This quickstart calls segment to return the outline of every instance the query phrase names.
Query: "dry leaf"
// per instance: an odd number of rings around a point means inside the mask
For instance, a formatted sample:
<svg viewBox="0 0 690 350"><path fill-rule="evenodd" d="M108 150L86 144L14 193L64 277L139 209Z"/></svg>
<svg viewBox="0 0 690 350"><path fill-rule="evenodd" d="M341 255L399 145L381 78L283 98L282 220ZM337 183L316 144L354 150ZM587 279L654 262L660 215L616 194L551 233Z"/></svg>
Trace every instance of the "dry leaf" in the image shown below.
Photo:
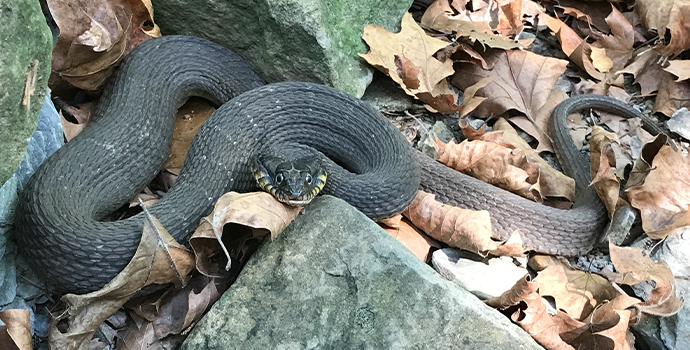
<svg viewBox="0 0 690 350"><path fill-rule="evenodd" d="M439 161L449 167L472 176L478 179L505 189L527 198L538 201L542 201L539 191L533 187L539 175L538 165L527 162L524 152L505 145L483 140L467 141L456 144L452 140L447 144L437 141L437 157Z"/></svg>
<svg viewBox="0 0 690 350"><path fill-rule="evenodd" d="M646 50L633 57L632 62L618 72L619 73L627 73L632 74L635 78L635 83L640 85L641 95L648 95L658 90L667 74L658 63L661 58L659 54L651 50Z"/></svg>
<svg viewBox="0 0 690 350"><path fill-rule="evenodd" d="M593 32L597 30L602 33L606 33L610 32L610 29L604 18L610 14L612 8L610 4L605 2L596 2L572 0L560 0L557 7L561 8L565 14L573 16L582 21L587 22L588 25L596 27Z"/></svg>
<svg viewBox="0 0 690 350"><path fill-rule="evenodd" d="M676 82L681 82L690 79L690 61L686 60L668 60L668 66L664 67L663 70L676 76L677 77Z"/></svg>
<svg viewBox="0 0 690 350"><path fill-rule="evenodd" d="M483 123L479 129L475 129L465 118L459 118L459 126L462 133L466 138L467 140L472 141L479 139L486 133L487 125L486 123Z"/></svg>
<svg viewBox="0 0 690 350"><path fill-rule="evenodd" d="M202 275L195 275L185 287L166 294L162 300L154 301L160 304L155 313L147 314L143 322L131 323L122 338L124 340L116 350L143 349L169 349L171 344L176 344L175 349L182 343L191 329L205 313L222 295L229 283L217 281Z"/></svg>
<svg viewBox="0 0 690 350"><path fill-rule="evenodd" d="M454 247L470 251L482 255L486 254L520 256L523 252L521 240L516 232L513 236L519 237L517 239L511 236L507 242L499 242L492 239L492 234L490 217L488 211L476 211L445 205L435 200L433 195L419 190L417 195L410 205L403 213L412 223L433 238Z"/></svg>
<svg viewBox="0 0 690 350"><path fill-rule="evenodd" d="M630 307L640 302L638 299L630 297L626 295L620 295L615 298L594 311L591 320L591 325L585 331L571 342L578 349L602 349L625 350L634 350L635 338L628 329L629 322L633 311Z"/></svg>
<svg viewBox="0 0 690 350"><path fill-rule="evenodd" d="M191 98L183 106L178 109L174 125L170 156L166 162L165 168L177 168L182 167L185 157L193 139L198 130L216 109L206 101L201 99Z"/></svg>
<svg viewBox="0 0 690 350"><path fill-rule="evenodd" d="M220 197L217 201L211 214L203 219L190 239L190 245L195 252L197 269L203 274L212 277L222 277L230 267L231 258L237 258L246 252L246 241L257 238L263 238L267 236L273 239L289 225L297 216L302 211L302 207L285 205L266 192L241 193L229 192ZM230 230L231 234L223 235L226 229Z"/></svg>
<svg viewBox="0 0 690 350"><path fill-rule="evenodd" d="M615 210L621 206L627 205L627 202L619 198L620 185L620 181L611 168L616 168L616 158L611 144L618 141L617 135L606 131L602 128L598 126L593 126L592 135L590 141L590 149L592 184L595 188L599 197L604 203L611 219Z"/></svg>
<svg viewBox="0 0 690 350"><path fill-rule="evenodd" d="M494 67L492 71L487 71L473 64L463 63L456 63L456 73L451 80L453 84L461 89L465 89L483 79L490 76L494 80L481 90L477 95L488 98L477 109L478 114L484 116L500 115L511 109L524 113L531 121L539 109L544 108L556 82L563 73L568 61L545 57L526 51L515 50L511 51L489 50L484 55L485 60Z"/></svg>
<svg viewBox="0 0 690 350"><path fill-rule="evenodd" d="M370 64L386 74L399 84L408 95L418 98L432 108L442 113L453 113L440 107L447 106L459 108L455 103L457 99L457 94L447 86L446 78L454 73L452 61L447 59L442 62L434 57L437 52L448 47L451 43L428 36L420 26L415 22L410 13L406 13L403 17L401 23L401 31L395 34L389 32L381 26L369 24L364 29L362 38L370 47L369 53L359 55Z"/></svg>
<svg viewBox="0 0 690 350"><path fill-rule="evenodd" d="M32 338L30 313L28 310L18 309L7 309L9 310L0 311L0 320L5 324L0 326L0 347L4 350L32 350Z"/></svg>
<svg viewBox="0 0 690 350"><path fill-rule="evenodd" d="M428 7L421 20L422 25L447 33L455 33L456 38L467 37L489 47L509 50L523 46L505 35L510 34L515 35L522 31L521 6L514 6L508 3L501 7L495 6L489 7L490 2L474 2L471 10L466 5L467 1L457 0L437 0ZM503 36L494 34L494 30L499 28L503 29ZM499 17L494 29L489 24ZM508 9L508 16L503 12ZM517 0L512 3L521 3Z"/></svg>
<svg viewBox="0 0 690 350"><path fill-rule="evenodd" d="M667 135L663 134L659 134L650 142L646 143L641 147L639 156L635 161L627 183L626 184L626 189L642 185L649 172L652 168L652 162L663 146L665 146L668 139Z"/></svg>
<svg viewBox="0 0 690 350"><path fill-rule="evenodd" d="M452 141L447 144L437 141L437 157L440 162L454 169L468 174L483 181L508 190L526 198L540 202L546 197L557 200L548 202L558 203L558 207L569 209L574 198L574 181L570 178L552 168L518 136L516 132L507 123L498 121L494 126L495 129L504 129L483 134L479 140L466 141L456 144ZM564 203L559 203L564 199Z"/></svg>
<svg viewBox="0 0 690 350"><path fill-rule="evenodd" d="M66 303L68 308L63 320L57 319L52 322L49 331L49 340L51 348L65 350L78 349L83 350L88 349L91 337L100 324L113 314L138 291L145 286L152 283L173 283L180 284L186 277L193 267L193 259L189 254L184 252L185 248L178 244L174 240L162 227L156 218L151 217L151 221L145 220L141 241L134 256L128 265L110 282L101 289L90 293L81 295L71 294L64 295L61 300ZM176 261L169 261L170 256L174 257ZM164 276L168 276L168 280L164 280ZM56 327L59 321L60 328Z"/></svg>
<svg viewBox="0 0 690 350"><path fill-rule="evenodd" d="M599 47L605 49L603 53L604 57L599 58L593 55L592 57L593 63L601 72L607 72L611 70L615 72L624 67L632 56L634 40L634 30L632 26L622 14L613 6L610 14L606 17L606 21L610 28L612 34L600 37L593 45L593 47ZM599 66L600 61L606 61L608 66L605 68Z"/></svg>
<svg viewBox="0 0 690 350"><path fill-rule="evenodd" d="M561 339L560 334L567 332L583 325L582 323L571 318L566 315L562 318L552 317L547 311L541 297L538 292L539 284L526 278L520 280L509 290L503 293L501 296L492 298L486 301L486 305L502 309L507 309L518 305L517 311L512 312L511 320L520 326L538 342L547 349L574 350L574 348ZM564 314L560 310L558 313Z"/></svg>
<svg viewBox="0 0 690 350"><path fill-rule="evenodd" d="M670 73L662 72L665 74L660 78L658 87L659 89L655 102L654 111L662 113L667 116L670 116L679 109L683 107L690 108L690 81L686 80L681 82L675 82L674 76Z"/></svg>
<svg viewBox="0 0 690 350"><path fill-rule="evenodd" d="M551 143L551 139L548 135L549 127L552 114L555 107L563 101L568 98L567 94L561 90L557 89L549 94L545 103L539 110L535 111L533 118L534 122L530 121L530 119L524 116L514 116L508 119L510 122L516 125L525 132L536 139L539 142L536 148L536 152L547 151L553 152L553 147Z"/></svg>
<svg viewBox="0 0 690 350"><path fill-rule="evenodd" d="M652 162L652 168L641 186L626 189L632 206L640 210L643 229L651 238L660 239L665 237L673 230L682 226L690 225L690 156L680 151L676 152L669 146L663 146Z"/></svg>
<svg viewBox="0 0 690 350"><path fill-rule="evenodd" d="M74 119L77 122L75 123L66 119L62 111L60 111L61 123L66 140L69 141L77 135L87 126L96 107L96 102L89 102L75 106L68 106L67 109Z"/></svg>
<svg viewBox="0 0 690 350"><path fill-rule="evenodd" d="M557 308L564 311L570 316L579 321L585 321L595 309L596 306L615 298L619 294L610 284L607 280L600 276L593 274L570 269L560 264L554 264L539 272L538 277L533 281L539 284L539 294L542 296L550 296L554 298Z"/></svg>
<svg viewBox="0 0 690 350"><path fill-rule="evenodd" d="M619 350L630 349L628 339L634 339L627 328L631 313L629 306L639 303L638 299L619 295L601 277L578 271L565 270L561 264L547 266L533 282L526 278L519 281L508 291L485 302L490 306L510 311L518 309L511 314L511 319L531 335L535 340L548 349L614 349ZM545 296L554 297L558 308L555 314L549 314L542 299ZM560 309L565 309L572 313L580 315L580 321ZM594 312L589 315L588 310Z"/></svg>
<svg viewBox="0 0 690 350"><path fill-rule="evenodd" d="M429 261L434 250L439 249L441 246L435 241L419 231L400 215L395 216L381 221L378 223L389 233L413 253L419 259L424 262L428 262Z"/></svg>
<svg viewBox="0 0 690 350"><path fill-rule="evenodd" d="M57 43L54 48L52 65L53 73L76 87L87 90L97 90L114 70L121 59L143 40L160 36L160 31L153 22L151 5L149 0L88 1L84 0L48 0L47 3L51 13L60 30ZM51 82L52 87L58 82Z"/></svg>
<svg viewBox="0 0 690 350"><path fill-rule="evenodd" d="M604 73L598 70L593 61L592 50L592 46L585 41L581 39L579 35L564 23L558 19L544 14L547 19L547 25L555 34L561 45L563 52L577 65L584 70L593 78L597 80L603 80L605 77ZM606 57L600 55L599 58L602 59Z"/></svg>
<svg viewBox="0 0 690 350"><path fill-rule="evenodd" d="M660 36L666 37L667 45L659 45L654 49L663 55L670 56L675 56L690 48L690 39L687 34L690 30L690 21L687 20L690 15L690 3L685 1L667 0L637 0L635 3L635 9L647 29L656 29Z"/></svg>
<svg viewBox="0 0 690 350"><path fill-rule="evenodd" d="M520 137L512 126L503 119L499 119L494 125L494 130L502 132L501 140L524 152L526 160L530 163L539 165L539 173L536 179L537 181L533 186L539 190L541 198L548 199L548 203L553 206L564 209L569 209L574 201L575 197L575 183L573 179L554 169L539 155L538 150L533 149ZM490 140L489 135L485 135L482 139ZM539 119L536 124L540 124Z"/></svg>
<svg viewBox="0 0 690 350"><path fill-rule="evenodd" d="M641 313L635 321L639 321L649 316L670 316L678 313L683 304L676 296L676 289L673 274L664 261L660 260L655 263L648 257L643 254L643 250L639 248L625 247L618 247L609 243L609 248L611 259L618 273L609 273L605 276L613 282L620 284L633 285L641 282L645 280L651 280L655 282L656 286L652 291L646 301L635 306Z"/></svg>

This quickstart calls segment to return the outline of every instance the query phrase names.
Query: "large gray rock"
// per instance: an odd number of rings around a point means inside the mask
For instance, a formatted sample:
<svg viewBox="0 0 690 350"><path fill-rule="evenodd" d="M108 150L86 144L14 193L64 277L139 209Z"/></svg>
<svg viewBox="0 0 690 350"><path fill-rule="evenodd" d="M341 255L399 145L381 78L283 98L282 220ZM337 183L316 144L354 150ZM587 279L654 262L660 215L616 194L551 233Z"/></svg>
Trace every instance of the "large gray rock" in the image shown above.
<svg viewBox="0 0 690 350"><path fill-rule="evenodd" d="M21 161L27 146L27 142L36 127L37 115L43 103L43 98L47 90L47 82L50 72L52 44L51 32L41 11L39 0L0 0L0 187L12 175Z"/></svg>
<svg viewBox="0 0 690 350"><path fill-rule="evenodd" d="M534 340L500 313L486 306L470 293L443 278L411 254L407 249L365 216L341 200L325 195L316 199L281 235L254 254L235 283L194 329L181 348L188 350L217 349L437 349L542 349Z"/></svg>
<svg viewBox="0 0 690 350"><path fill-rule="evenodd" d="M332 86L360 98L372 76L371 71L356 53L365 53L367 49L361 38L364 26L368 24L377 24L397 32L400 20L411 4L413 0L201 0L197 1L153 0L155 20L164 34L185 34L206 38L231 49L247 60L270 82L292 80L322 83Z"/></svg>

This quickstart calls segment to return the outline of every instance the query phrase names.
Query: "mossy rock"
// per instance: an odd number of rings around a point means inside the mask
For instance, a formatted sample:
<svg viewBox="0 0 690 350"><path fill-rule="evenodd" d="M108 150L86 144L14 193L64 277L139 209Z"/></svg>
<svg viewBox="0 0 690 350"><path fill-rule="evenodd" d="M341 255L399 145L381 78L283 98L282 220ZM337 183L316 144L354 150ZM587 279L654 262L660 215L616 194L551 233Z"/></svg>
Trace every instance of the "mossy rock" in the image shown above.
<svg viewBox="0 0 690 350"><path fill-rule="evenodd" d="M38 114L45 96L51 64L52 36L38 0L0 0L0 185L4 184L14 172L24 155L28 141L36 127Z"/></svg>
<svg viewBox="0 0 690 350"><path fill-rule="evenodd" d="M191 1L153 0L155 20L164 34L182 34L202 37L230 48L251 63L268 82L295 80L321 83L332 86L357 97L361 97L372 78L372 71L357 54L367 52L367 48L361 38L364 26L368 24L378 24L392 31L398 31L400 20L411 4L413 0L211 0Z"/></svg>

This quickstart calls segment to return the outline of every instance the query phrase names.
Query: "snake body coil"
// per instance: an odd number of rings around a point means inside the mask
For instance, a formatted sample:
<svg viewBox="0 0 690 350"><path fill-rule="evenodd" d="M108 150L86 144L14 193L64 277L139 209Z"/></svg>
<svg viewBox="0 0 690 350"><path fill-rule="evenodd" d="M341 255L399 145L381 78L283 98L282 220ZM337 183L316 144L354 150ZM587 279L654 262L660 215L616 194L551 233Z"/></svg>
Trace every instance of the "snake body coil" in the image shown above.
<svg viewBox="0 0 690 350"><path fill-rule="evenodd" d="M505 238L518 229L527 247L552 254L575 255L588 251L605 226L607 212L588 185L588 170L582 168L585 164L558 122L565 123L565 114L583 105L568 105L556 113L556 143L566 148L565 160L576 173L578 196L574 210L566 211L545 207L451 170L411 149L404 138L381 116L359 100L324 86L295 82L266 85L246 63L226 49L202 39L178 36L168 36L144 42L129 55L105 91L90 126L50 157L34 174L21 194L15 222L16 236L21 252L49 285L57 292L90 292L103 286L126 266L137 248L144 220L141 215L118 221L106 222L100 220L126 202L151 181L168 157L176 108L189 96L200 96L222 105L206 122L195 137L180 174L170 191L149 209L178 241L184 241L221 194L230 190L245 192L257 189L249 163L263 148L284 145L299 152L317 150L329 157L324 159L328 180L323 192L335 195L347 201L372 218L383 218L402 211L411 201L419 187L421 166L421 188L436 194L441 201L463 207L490 210L495 234Z"/></svg>

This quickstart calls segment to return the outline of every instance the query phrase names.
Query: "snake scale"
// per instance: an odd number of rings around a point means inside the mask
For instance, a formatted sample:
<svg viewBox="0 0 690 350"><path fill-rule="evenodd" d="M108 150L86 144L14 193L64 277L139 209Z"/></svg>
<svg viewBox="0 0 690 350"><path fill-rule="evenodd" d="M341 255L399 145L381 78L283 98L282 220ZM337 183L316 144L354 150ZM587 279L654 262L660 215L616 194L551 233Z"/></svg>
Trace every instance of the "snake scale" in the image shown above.
<svg viewBox="0 0 690 350"><path fill-rule="evenodd" d="M266 85L248 64L227 49L203 39L183 36L163 36L143 43L129 54L107 86L90 124L74 139L63 146L38 168L21 193L14 226L20 251L53 291L83 293L101 288L127 265L138 245L144 220L141 214L119 221L102 220L141 190L153 179L169 155L175 111L189 96L201 96L221 106L205 123L194 138L179 176L172 188L150 210L179 242L186 240L204 215L208 214L219 196L230 190L245 192L257 189L250 167L250 160L267 145L319 150L324 154L324 163L329 175L323 192L342 198L375 220L399 213L411 202L418 188L434 193L442 202L468 208L490 210L495 235L505 238L518 229L527 247L541 252L573 256L589 251L606 225L606 211L589 184L588 162L575 148L564 125L567 114L578 109L595 106L630 116L639 116L624 104L599 97L566 100L554 113L553 135L568 174L576 178L577 197L573 210L560 210L540 205L447 168L411 148L399 132L378 113L359 100L328 87L309 83L289 82Z"/></svg>

